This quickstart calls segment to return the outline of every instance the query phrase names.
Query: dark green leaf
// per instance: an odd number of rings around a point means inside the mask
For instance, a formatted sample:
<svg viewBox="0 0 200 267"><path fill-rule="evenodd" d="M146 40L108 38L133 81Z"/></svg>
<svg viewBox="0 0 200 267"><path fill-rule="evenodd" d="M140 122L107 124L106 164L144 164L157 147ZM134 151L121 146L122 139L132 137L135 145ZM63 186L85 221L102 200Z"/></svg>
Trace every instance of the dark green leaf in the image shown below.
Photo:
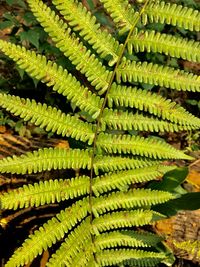
<svg viewBox="0 0 200 267"><path fill-rule="evenodd" d="M0 30L2 30L6 28L12 27L13 26L13 22L11 21L4 21L0 23Z"/></svg>
<svg viewBox="0 0 200 267"><path fill-rule="evenodd" d="M22 6L20 7L26 8L26 4L25 3L23 0L6 0L6 3L11 6L12 5L16 4L17 5Z"/></svg>
<svg viewBox="0 0 200 267"><path fill-rule="evenodd" d="M193 193L188 193L183 195L180 197L173 200L168 201L167 203L154 206L154 210L163 214L169 217L172 216L176 215L176 213L180 210L195 210L200 209L200 192L191 192Z"/></svg>
<svg viewBox="0 0 200 267"><path fill-rule="evenodd" d="M27 24L32 24L32 25L37 23L37 22L34 16L31 12L26 12L23 17L24 19Z"/></svg>
<svg viewBox="0 0 200 267"><path fill-rule="evenodd" d="M198 105L198 101L194 99L189 99L185 101L187 102L185 103L187 103L191 105L195 105L193 106Z"/></svg>
<svg viewBox="0 0 200 267"><path fill-rule="evenodd" d="M188 193L183 195L179 198L172 200L171 199L168 203L177 210L193 210L200 209L200 192L191 192L193 193Z"/></svg>
<svg viewBox="0 0 200 267"><path fill-rule="evenodd" d="M32 29L26 32L21 32L20 35L20 40L23 41L24 41L24 40L29 42L37 48L39 48L39 40L40 36L37 30L36 32L34 29Z"/></svg>
<svg viewBox="0 0 200 267"><path fill-rule="evenodd" d="M23 79L25 72L25 71L20 68L17 66L16 65L16 70L17 70L19 74L21 79Z"/></svg>
<svg viewBox="0 0 200 267"><path fill-rule="evenodd" d="M94 5L93 0L87 0L88 5L91 10L93 10L95 6Z"/></svg>
<svg viewBox="0 0 200 267"><path fill-rule="evenodd" d="M159 190L161 190L173 192L175 188L177 188L186 178L188 174L188 168L186 167L182 167L184 168L178 168L169 172L168 172L164 175L162 180L159 182L157 182L155 181L149 184L149 188Z"/></svg>
<svg viewBox="0 0 200 267"><path fill-rule="evenodd" d="M13 24L14 25L19 26L19 22L18 21L15 17L16 16L13 16L10 12L6 12L3 14L3 18L7 19L7 20L12 22Z"/></svg>

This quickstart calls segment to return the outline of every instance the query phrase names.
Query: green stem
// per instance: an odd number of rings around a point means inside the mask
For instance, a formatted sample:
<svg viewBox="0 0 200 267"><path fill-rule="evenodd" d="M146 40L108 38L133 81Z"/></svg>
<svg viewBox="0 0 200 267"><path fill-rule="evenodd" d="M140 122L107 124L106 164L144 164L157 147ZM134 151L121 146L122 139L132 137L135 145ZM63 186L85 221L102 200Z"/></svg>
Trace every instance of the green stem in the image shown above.
<svg viewBox="0 0 200 267"><path fill-rule="evenodd" d="M94 175L94 161L96 153L96 146L99 128L100 128L101 121L102 115L103 117L103 112L107 102L108 96L110 90L116 75L116 73L120 63L125 51L126 47L131 36L132 35L136 25L138 22L141 16L144 12L149 0L147 0L141 9L137 17L134 22L132 27L128 34L128 35L122 47L117 61L113 72L109 82L107 90L105 95L104 100L101 107L100 113L97 119L97 126L95 132L93 144L93 152L91 158L91 162L90 181L89 197L90 217L90 222L92 226L93 217L92 208L92 200L93 196L92 183ZM94 243L94 236L92 236L92 240ZM94 261L95 259L95 254L94 256Z"/></svg>

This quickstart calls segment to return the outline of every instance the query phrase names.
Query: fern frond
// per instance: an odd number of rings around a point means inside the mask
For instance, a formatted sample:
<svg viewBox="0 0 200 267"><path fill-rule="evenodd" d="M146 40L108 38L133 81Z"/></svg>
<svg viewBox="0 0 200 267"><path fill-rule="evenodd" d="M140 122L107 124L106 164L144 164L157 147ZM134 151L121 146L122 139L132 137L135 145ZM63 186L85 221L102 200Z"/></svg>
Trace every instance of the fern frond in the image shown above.
<svg viewBox="0 0 200 267"><path fill-rule="evenodd" d="M29 121L34 124L43 128L47 131L50 131L59 134L63 136L71 137L84 142L88 141L89 144L92 144L94 137L94 132L91 125L78 119L77 117L67 114L67 115L60 110L58 110L54 107L48 106L45 104L38 103L34 100L24 99L16 96L12 96L8 94L0 94L0 105L8 111L17 116L20 116L25 121Z"/></svg>
<svg viewBox="0 0 200 267"><path fill-rule="evenodd" d="M16 156L4 158L0 160L0 173L14 173L18 174L33 173L40 172L45 170L60 169L75 168L73 169L81 168L85 169L86 168L90 169L91 162L90 153L86 150L72 149L52 148L43 148L45 149L40 149L32 152L28 152L20 156Z"/></svg>
<svg viewBox="0 0 200 267"><path fill-rule="evenodd" d="M3 193L0 197L0 205L2 209L12 209L16 210L18 208L37 207L41 205L58 202L71 198L72 199L89 193L89 177L85 176L80 176L80 177L69 179L64 180L60 179L61 180L56 180L40 181L39 183L29 184L19 188L11 191L7 193Z"/></svg>
<svg viewBox="0 0 200 267"><path fill-rule="evenodd" d="M66 233L72 229L77 223L87 216L88 208L89 208L88 203L88 199L84 199L84 200L77 202L70 207L61 212L46 223L37 230L26 239L22 246L17 249L4 267L22 266L32 261L37 255L41 255L42 251L50 247L58 241L62 239Z"/></svg>
<svg viewBox="0 0 200 267"><path fill-rule="evenodd" d="M52 0L55 11L41 0L26 0L33 14L60 51L71 61L77 71L85 75L91 86L87 88L83 85L84 79L80 82L66 70L46 57L11 43L0 40L0 51L15 61L19 67L31 76L52 87L54 91L63 95L79 112L73 111L74 116L67 114L56 108L30 100L0 93L0 106L25 120L33 123L48 131L86 143L73 145L74 149L54 148L46 148L16 156L0 159L0 173L28 174L59 169L78 170L76 178L66 179L45 180L32 184L28 184L0 195L0 209L14 209L32 207L58 202L67 207L32 233L14 253L4 267L18 267L30 264L36 257L55 245L60 246L47 263L48 267L66 266L71 267L131 266L154 267L158 264L166 262L167 252L160 253L163 239L150 233L131 231L135 228L151 224L166 216L153 210L150 206L166 203L178 196L167 191L145 189L145 183L158 178L175 167L162 165L161 159L180 159L191 160L192 158L157 138L148 138L132 135L131 131L165 132L200 129L200 120L175 103L154 93L114 83L130 82L131 84L144 83L185 91L200 92L200 79L197 75L162 65L144 62L131 61L122 57L133 52L155 52L196 62L200 61L200 45L194 41L143 29L141 23L156 22L170 24L192 30L200 30L200 12L184 7L157 1L146 1L138 13L139 6L134 10L127 0L100 0L116 24L120 35L129 32L127 37L116 38L106 30L102 29L95 16L85 8L81 0ZM138 109L141 113L133 113L130 108ZM134 55L129 55L129 59L133 59ZM146 115L141 112L147 112L152 115ZM83 146L85 149L75 149ZM91 175L85 177L84 173ZM61 13L61 18L56 14ZM109 63L104 65L104 60Z"/></svg>
<svg viewBox="0 0 200 267"><path fill-rule="evenodd" d="M98 155L95 157L94 166L94 170L97 175L99 171L108 172L122 170L139 168L156 165L160 162L159 161L153 160L134 157L113 156L106 156Z"/></svg>
<svg viewBox="0 0 200 267"><path fill-rule="evenodd" d="M100 265L101 266L109 266L119 264L128 264L128 266L132 266L133 267L137 266L144 267L154 267L166 257L164 253L144 251L143 250L127 249L112 249L110 250L105 250L101 252L97 253L97 261Z"/></svg>
<svg viewBox="0 0 200 267"><path fill-rule="evenodd" d="M182 152L176 149L165 142L151 138L146 138L138 136L126 135L119 135L107 134L101 133L97 139L97 148L111 154L114 153L119 153L137 155L158 159L163 159L161 158L170 159L192 159L189 157Z"/></svg>
<svg viewBox="0 0 200 267"><path fill-rule="evenodd" d="M199 127L200 126L180 125L162 120L160 120L151 116L150 117L142 115L137 113L133 114L125 111L105 109L101 120L102 124L102 129L106 129L106 125L109 129L120 130L134 130L154 132L177 132L185 130L198 129Z"/></svg>
<svg viewBox="0 0 200 267"><path fill-rule="evenodd" d="M89 182L90 178L87 176L82 176L78 177L64 180L63 179L55 180L41 181L38 183L30 184L8 192L0 194L0 207L3 209L14 209L30 207L35 207L46 204L58 202L66 200L70 198L71 199L88 194L89 192ZM161 176L166 172L174 168L173 166L167 166L158 165L149 167L127 171L123 171L100 176L93 179L93 191L96 196L99 196L100 193L105 193L114 189L122 189L135 182L146 182L154 179Z"/></svg>
<svg viewBox="0 0 200 267"><path fill-rule="evenodd" d="M72 262L76 256L76 255L80 253L81 249L84 247L86 242L91 239L91 235L90 228L91 227L89 218L86 218L81 224L72 231L61 245L57 251L52 255L49 261L46 265L46 266L50 267L61 266L66 265L64 266L68 266L73 263Z"/></svg>
<svg viewBox="0 0 200 267"><path fill-rule="evenodd" d="M106 31L102 31L100 28L100 24L96 22L96 17L92 16L91 12L86 9L81 2L79 2L76 0L62 1L64 0L53 0L52 2L64 17L68 23L74 30L79 31L80 36L82 36L96 51L103 58L110 56L109 65L113 65L117 61L119 53L121 46L118 41L113 38L111 34Z"/></svg>
<svg viewBox="0 0 200 267"><path fill-rule="evenodd" d="M129 235L126 231L122 232L116 231L112 231L114 232L104 233L96 237L95 243L96 247L102 250L106 248L119 247L123 246L136 247L148 247L148 245L144 243L143 242L143 241L133 237Z"/></svg>
<svg viewBox="0 0 200 267"><path fill-rule="evenodd" d="M114 0L116 1L108 0L100 0L100 1L104 6L107 11L110 15L118 28L120 28L120 32L118 33L122 34L130 30L133 26L135 21L139 14L137 13L139 12L135 12L132 6L130 5L128 0Z"/></svg>
<svg viewBox="0 0 200 267"><path fill-rule="evenodd" d="M152 23L157 22L155 23L169 24L191 30L192 32L193 30L200 31L200 12L191 8L180 6L182 5L173 4L157 1L150 1L142 14L142 20L143 24ZM119 0L115 1L109 0L100 0L104 5L104 6L112 18L119 28L122 28L120 32L121 34L131 29L139 13L135 12L133 6L131 6L127 0L125 1Z"/></svg>
<svg viewBox="0 0 200 267"><path fill-rule="evenodd" d="M147 246L152 246L150 247L154 246L153 247L157 245L159 243L164 240L164 238L156 234L150 232L142 231L129 231L125 230L127 231L120 231L125 235L129 235L131 237L141 241Z"/></svg>
<svg viewBox="0 0 200 267"><path fill-rule="evenodd" d="M162 238L154 234L153 234L146 232L141 232L129 231L126 230L122 231L114 231L106 233L103 233L95 238L95 246L100 249L102 250L106 248L119 247L123 246L136 247L149 247L161 242Z"/></svg>
<svg viewBox="0 0 200 267"><path fill-rule="evenodd" d="M44 148L32 152L28 152L20 156L16 156L4 158L0 160L0 172L5 173L13 173L20 174L42 172L40 171L55 169L64 169L71 168L78 169L76 168L91 169L91 158L90 154L88 150L71 149L53 148ZM127 169L139 168L150 166L158 164L158 161L146 159L135 158L130 158L115 156L116 157L108 156L103 156L99 155L95 157L94 167L95 173L99 174L98 173L99 169L105 172Z"/></svg>
<svg viewBox="0 0 200 267"><path fill-rule="evenodd" d="M133 34L129 40L128 45L128 50L130 54L132 54L134 49L134 52L144 52L144 51L156 53L164 53L165 55L169 55L173 57L180 58L191 61L195 62L199 62L200 60L200 46L199 42L195 42L194 40L189 40L185 38L178 37L168 34L152 31L154 30L144 31L143 30L139 31L136 29Z"/></svg>
<svg viewBox="0 0 200 267"><path fill-rule="evenodd" d="M99 235L99 232L102 232L107 231L113 229L117 229L126 227L141 226L150 223L153 217L153 211L149 210L135 210L133 211L126 211L114 212L98 217L93 220L93 230L96 235Z"/></svg>
<svg viewBox="0 0 200 267"><path fill-rule="evenodd" d="M119 67L116 72L117 76L117 80L120 84L121 81L125 82L129 81L130 82L140 82L157 85L162 86L173 89L187 91L200 92L200 80L199 76L195 75L196 74L186 72L182 70L156 64L144 62L138 62L134 61L124 60Z"/></svg>
<svg viewBox="0 0 200 267"><path fill-rule="evenodd" d="M130 87L118 85L114 83L111 88L108 95L108 104L111 109L114 105L118 106L135 108L149 113L178 124L185 125L189 125L193 126L200 127L200 119L194 116L187 111L185 109L174 102L159 95L146 90L139 89L135 87Z"/></svg>
<svg viewBox="0 0 200 267"><path fill-rule="evenodd" d="M94 259L94 254L93 256L94 251L93 244L91 240L89 240L86 244L85 242L85 247L82 248L76 255L71 266L72 267L76 266L77 267L91 267L96 265L96 263ZM92 262L92 265L90 265L89 261Z"/></svg>
<svg viewBox="0 0 200 267"><path fill-rule="evenodd" d="M113 247L116 239L119 243L122 242L127 246L149 247L154 246L155 246L163 240L163 238L157 235L150 232L126 230L121 230L123 231L115 231L107 233L103 233L100 235L96 237L95 244L99 245L102 249L106 248L108 246L106 245ZM127 240L129 242L127 244L126 242ZM136 245L134 245L134 242L136 242ZM132 243L132 245L127 245L130 244Z"/></svg>
<svg viewBox="0 0 200 267"><path fill-rule="evenodd" d="M100 94L101 93L105 92L108 86L109 82L112 72L109 72L97 59L94 54L91 54L90 50L87 49L71 31L69 28L67 30L67 24L62 20L48 7L40 0L27 0L31 10L36 18L44 29L49 35L55 43L56 47L60 49L71 61L81 73L85 75L94 87L95 86L96 90L100 90Z"/></svg>
<svg viewBox="0 0 200 267"><path fill-rule="evenodd" d="M148 5L146 6L145 11L142 16L143 23L146 24L147 22L152 23L156 23L169 24L193 31L199 31L200 29L200 12L191 8L185 7L175 4L167 3L163 1L150 1Z"/></svg>
<svg viewBox="0 0 200 267"><path fill-rule="evenodd" d="M79 81L75 77L68 73L66 69L64 69L51 61L47 61L46 56L37 54L33 51L26 50L25 48L16 45L2 40L0 40L0 50L6 55L15 61L21 69L25 70L30 76L39 80L47 84L47 86L53 86L53 90L67 97L71 102L82 110L86 111L95 118L99 115L101 106L103 100L94 94L91 93L88 89L81 85Z"/></svg>
<svg viewBox="0 0 200 267"><path fill-rule="evenodd" d="M122 190L127 188L127 186L132 184L134 183L138 183L150 181L162 176L164 173L174 169L174 166L155 165L155 166L146 167L132 170L115 172L116 173L111 173L104 175L99 176L94 179L92 188L95 195L98 196L103 193L116 189Z"/></svg>
<svg viewBox="0 0 200 267"><path fill-rule="evenodd" d="M95 217L97 217L101 214L111 211L121 209L129 209L137 207L139 208L144 207L148 207L154 205L163 203L168 201L169 200L174 198L172 194L171 193L162 191L146 189L132 189L126 192L114 192L106 196L99 197L94 199L92 209Z"/></svg>

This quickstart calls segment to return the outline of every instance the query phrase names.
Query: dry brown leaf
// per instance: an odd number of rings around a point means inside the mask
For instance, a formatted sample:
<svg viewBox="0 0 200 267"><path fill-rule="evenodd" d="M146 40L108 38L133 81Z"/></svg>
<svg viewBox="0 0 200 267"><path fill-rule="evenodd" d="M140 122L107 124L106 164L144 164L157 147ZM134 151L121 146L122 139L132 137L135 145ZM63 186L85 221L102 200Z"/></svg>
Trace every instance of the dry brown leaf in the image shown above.
<svg viewBox="0 0 200 267"><path fill-rule="evenodd" d="M0 128L0 133L5 133L6 131L6 127L1 125Z"/></svg>
<svg viewBox="0 0 200 267"><path fill-rule="evenodd" d="M69 145L68 141L64 140L62 140L55 146L59 148L64 148L69 149Z"/></svg>
<svg viewBox="0 0 200 267"><path fill-rule="evenodd" d="M162 236L165 236L167 243L171 248L176 256L187 260L191 260L196 263L200 263L200 259L194 255L189 254L185 251L181 249L179 249L174 246L174 242L192 241L199 240L200 240L200 210L195 210L197 211L182 211L178 212L176 216L174 216L169 219L159 221L155 223L154 228L157 233Z"/></svg>
<svg viewBox="0 0 200 267"><path fill-rule="evenodd" d="M40 267L45 267L47 262L49 258L49 254L48 249L46 252L45 250L42 256L42 258L40 262Z"/></svg>
<svg viewBox="0 0 200 267"><path fill-rule="evenodd" d="M200 189L200 172L195 170L191 170L189 173L188 177L187 178L187 182L191 184L195 187L196 190L193 191L199 191Z"/></svg>

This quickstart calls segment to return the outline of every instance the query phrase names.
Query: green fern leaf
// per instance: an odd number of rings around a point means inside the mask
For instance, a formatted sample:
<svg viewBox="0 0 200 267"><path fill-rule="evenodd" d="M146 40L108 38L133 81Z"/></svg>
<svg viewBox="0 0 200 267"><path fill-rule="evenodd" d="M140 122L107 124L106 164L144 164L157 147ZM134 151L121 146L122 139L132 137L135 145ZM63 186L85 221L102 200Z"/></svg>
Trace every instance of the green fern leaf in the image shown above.
<svg viewBox="0 0 200 267"><path fill-rule="evenodd" d="M37 183L27 185L0 195L0 205L2 209L14 209L30 207L35 207L46 204L58 202L66 200L70 198L71 199L88 194L89 190L90 178L87 176L82 176L74 178L63 180L62 179L56 180L41 181ZM167 166L157 165L149 167L127 171L123 171L100 176L93 179L93 190L95 195L99 196L100 193L104 193L110 191L114 189L122 189L135 182L144 182L149 181L161 176L166 172L174 168L173 166Z"/></svg>
<svg viewBox="0 0 200 267"><path fill-rule="evenodd" d="M75 0L66 1L60 0L53 0L52 2L64 17L68 23L74 30L79 31L80 36L82 36L96 51L102 58L111 57L109 61L109 65L113 65L117 61L119 53L121 46L118 41L116 41L106 30L102 31L100 28L100 24L96 22L96 18L85 8L82 3Z"/></svg>
<svg viewBox="0 0 200 267"><path fill-rule="evenodd" d="M112 231L107 233L103 233L95 238L95 245L97 249L98 250L102 250L106 248L120 247L124 246L133 247L141 247L143 248L157 245L158 243L162 241L162 238L154 234L152 234L147 232L143 232L129 231L126 230L122 231Z"/></svg>
<svg viewBox="0 0 200 267"><path fill-rule="evenodd" d="M48 7L40 0L27 0L31 10L36 18L44 29L49 35L55 43L56 46L63 52L65 56L69 58L71 61L81 73L85 74L87 78L96 89L101 91L99 93L104 93L108 87L109 82L112 72L109 72L97 59L94 54L91 54L90 50L87 49L71 31L70 29L67 29L67 25Z"/></svg>
<svg viewBox="0 0 200 267"><path fill-rule="evenodd" d="M133 189L126 192L116 192L112 193L107 196L104 196L97 198L93 200L93 206L92 208L94 216L97 217L101 214L111 211L115 210L124 209L131 209L137 207L139 208L147 206L148 207L152 205L160 204L168 201L169 200L174 198L172 194L168 192L160 191L154 191L147 189Z"/></svg>
<svg viewBox="0 0 200 267"><path fill-rule="evenodd" d="M49 60L44 56L7 42L0 40L0 51L15 61L21 69L25 71L32 77L40 80L55 91L65 96L75 109L73 115L64 113L60 110L31 100L0 93L0 106L20 117L25 121L29 121L44 129L85 143L70 144L74 149L52 148L46 148L16 156L0 159L0 172L5 173L29 174L48 170L65 169L78 170L78 175L74 178L45 180L14 189L0 195L0 205L2 209L13 209L33 207L63 201L67 207L29 236L8 261L5 267L18 267L30 264L36 257L55 244L62 243L51 257L46 266L96 267L107 266L132 266L153 267L160 263L166 263L167 252L160 253L161 238L149 233L130 231L134 228L150 224L166 216L152 210L151 206L165 203L177 196L166 191L145 189L145 182L161 178L163 174L175 167L162 165L161 159L194 159L189 156L156 138L147 138L131 135L130 131L169 132L200 129L200 120L175 103L156 94L139 89L115 84L123 82L152 84L178 90L200 92L200 83L199 76L177 69L151 63L131 61L122 57L134 52L159 53L196 62L200 61L199 53L200 49L198 42L143 29L141 23L156 22L170 24L192 30L200 30L200 15L199 11L163 2L147 0L141 9L137 3L135 11L127 0L100 0L120 31L114 35L102 29L95 16L85 8L80 0L52 0L53 8L49 8L42 0L26 0L36 18L60 51L69 59L77 70L84 74L90 83L87 88L81 76L79 81L60 66ZM84 146L84 149L75 149L75 148ZM118 33L125 35L119 38ZM143 183L138 185L131 186L135 183ZM140 250L133 249L140 246ZM97 96L104 93L103 97ZM140 110L141 114L134 110Z"/></svg>
<svg viewBox="0 0 200 267"><path fill-rule="evenodd" d="M22 266L33 260L37 255L42 253L42 251L50 247L59 240L61 240L67 232L86 216L88 211L88 199L77 202L70 207L61 212L55 217L54 217L37 230L26 239L22 246L17 249L9 260L4 267Z"/></svg>
<svg viewBox="0 0 200 267"><path fill-rule="evenodd" d="M146 267L154 267L165 258L165 254L164 253L154 252L149 252L141 250L127 249L112 249L110 250L105 250L99 253L97 253L97 261L100 265L101 266L109 266L119 264L128 264L128 266L132 266L133 267L137 266Z"/></svg>
<svg viewBox="0 0 200 267"><path fill-rule="evenodd" d="M94 166L94 170L97 175L99 171L108 172L129 169L127 170L138 168L156 165L160 162L159 161L134 157L130 157L116 156L106 156L98 155L95 157Z"/></svg>
<svg viewBox="0 0 200 267"><path fill-rule="evenodd" d="M91 169L91 158L90 154L88 150L71 149L51 148L44 148L32 152L28 152L20 156L16 156L4 158L0 160L0 172L5 173L13 173L20 174L42 172L40 171L55 169L64 169L71 168L78 169L76 168ZM158 161L146 159L133 158L105 156L100 156L100 155L95 158L94 167L95 173L98 174L98 171L101 170L105 172L127 169L137 168L155 165L159 162Z"/></svg>
<svg viewBox="0 0 200 267"><path fill-rule="evenodd" d="M117 229L126 227L141 226L150 223L153 217L153 211L149 210L136 210L132 211L128 211L130 212L124 211L118 212L114 212L98 217L93 220L93 230L96 235L99 235L99 232L102 232L107 231L113 229Z"/></svg>
<svg viewBox="0 0 200 267"><path fill-rule="evenodd" d="M150 2L145 9L145 11L142 16L143 23L146 24L147 22L154 23L171 24L171 25L180 27L193 31L199 31L200 29L200 12L191 8L181 6L176 4L166 3L163 1L150 1Z"/></svg>
<svg viewBox="0 0 200 267"><path fill-rule="evenodd" d="M125 233L121 232L114 231L114 232L105 233L98 236L97 237L95 241L95 245L101 250L106 249L104 248L109 248L121 246L136 247L148 247L147 245L140 240L137 239L132 237Z"/></svg>
<svg viewBox="0 0 200 267"><path fill-rule="evenodd" d="M132 185L130 184L137 183L146 182L157 178L161 176L166 172L174 169L174 166L155 165L155 166L146 167L142 168L125 171L121 171L104 175L102 175L93 179L93 184L92 188L95 195L98 196L103 193L116 189L122 190L127 189L127 185Z"/></svg>
<svg viewBox="0 0 200 267"><path fill-rule="evenodd" d="M94 252L93 245L93 244L90 239L85 245L85 246L81 248L83 249L79 249L79 251L76 255L71 266L82 267L86 266L87 267L91 267L96 265L96 261L95 263L93 252ZM88 261L91 261L92 263L92 265L87 265L89 264Z"/></svg>
<svg viewBox="0 0 200 267"><path fill-rule="evenodd" d="M89 218L86 218L79 226L72 231L61 245L57 251L52 255L49 261L46 266L48 267L61 266L65 265L66 266L73 265L75 256L81 252L79 251L85 247L86 247L86 243L89 239L91 244L92 243L91 238L90 227L91 227ZM76 265L75 265L73 266L78 266Z"/></svg>
<svg viewBox="0 0 200 267"><path fill-rule="evenodd" d="M125 60L119 67L116 72L117 76L117 80L120 84L121 81L125 82L129 81L130 82L140 82L157 85L162 86L173 89L187 91L200 92L200 81L199 76L192 74L194 73L189 73L182 70L176 69L169 67L145 62L140 62Z"/></svg>
<svg viewBox="0 0 200 267"><path fill-rule="evenodd" d="M142 235L140 238L140 234L136 232L130 231L112 231L107 233L103 233L95 238L95 245L97 248L98 249L102 250L106 248L119 247L123 246L134 247L147 247L150 245L142 241Z"/></svg>
<svg viewBox="0 0 200 267"><path fill-rule="evenodd" d="M196 127L200 127L200 119L194 116L187 111L185 109L174 102L159 95L155 93L151 93L150 91L139 89L135 87L130 87L113 84L109 92L108 97L108 104L111 109L114 105L118 106L136 108L142 111L146 111L163 119L166 119L177 124L194 126Z"/></svg>
<svg viewBox="0 0 200 267"><path fill-rule="evenodd" d="M20 174L42 172L40 171L55 169L60 169L75 168L73 169L81 168L85 169L86 168L90 169L91 161L89 153L87 150L72 149L52 148L43 148L45 149L40 149L32 152L28 152L20 156L16 156L4 158L0 160L0 173L13 173Z"/></svg>
<svg viewBox="0 0 200 267"><path fill-rule="evenodd" d="M165 142L151 138L146 138L138 136L125 135L121 135L103 134L103 133L98 136L97 141L97 148L101 150L101 149L107 153L124 153L124 154L128 153L134 155L138 155L157 159L156 158L160 159L164 158L169 159L191 159L191 157L184 154L183 152L179 151Z"/></svg>
<svg viewBox="0 0 200 267"><path fill-rule="evenodd" d="M42 55L37 54L33 51L26 50L24 47L17 46L11 43L5 42L7 41L0 40L0 50L5 54L16 62L20 68L24 70L32 77L42 81L48 85L46 86L53 86L53 90L67 97L71 102L82 110L86 111L95 118L99 115L101 106L103 100L94 94L91 93L88 89L84 87L80 84L75 77L68 73L66 69L65 70L61 67L51 61L47 61L46 57Z"/></svg>
<svg viewBox="0 0 200 267"><path fill-rule="evenodd" d="M142 14L142 20L143 24L152 23L156 23L169 24L191 30L192 32L193 30L200 31L200 15L199 11L191 8L180 6L182 5L173 4L157 1L150 1ZM104 6L119 28L123 28L120 33L122 34L127 31L131 29L134 25L134 21L135 21L139 13L134 12L134 8L130 5L128 1L116 0L118 1L106 0L100 0L104 5Z"/></svg>
<svg viewBox="0 0 200 267"><path fill-rule="evenodd" d="M106 130L106 125L109 129L114 130L130 130L154 132L178 132L184 130L198 129L199 127L200 126L180 125L162 120L152 117L153 116L149 117L137 113L133 114L125 111L105 109L101 120L102 130Z"/></svg>
<svg viewBox="0 0 200 267"><path fill-rule="evenodd" d="M132 54L134 49L134 52L144 52L144 51L156 53L164 53L165 55L169 55L173 57L180 58L191 61L195 62L199 62L200 60L200 46L199 42L195 42L194 40L189 40L185 38L178 37L168 34L152 31L142 31L144 30L139 31L136 29L133 34L129 40L128 45L128 50L130 54Z"/></svg>
<svg viewBox="0 0 200 267"><path fill-rule="evenodd" d="M91 125L80 120L76 116L67 115L61 111L46 105L47 104L36 103L36 101L34 100L25 99L18 97L0 93L0 106L1 106L15 115L20 117L24 119L24 121L29 121L34 124L43 128L47 131L54 132L63 136L71 136L71 137L84 142L88 141L89 144L92 144L94 137L94 133Z"/></svg>
<svg viewBox="0 0 200 267"><path fill-rule="evenodd" d="M125 230L127 231L121 231L121 233L125 235L129 235L131 237L141 241L147 246L155 246L159 243L164 240L164 238L153 233L144 231L129 231Z"/></svg>
<svg viewBox="0 0 200 267"><path fill-rule="evenodd" d="M119 29L120 27L120 32L118 33L122 34L131 29L134 25L134 23L137 18L139 14L139 13L134 11L133 7L129 4L128 0L114 0L116 1L108 0L100 0L101 4L102 2L104 6L107 11L110 15L117 26Z"/></svg>
<svg viewBox="0 0 200 267"><path fill-rule="evenodd" d="M106 233L102 233L101 235L97 236L95 240L95 244L96 246L101 248L102 249L120 246L141 247L148 247L155 246L163 240L162 237L152 233L143 231L139 232L126 230L121 230L123 231L113 231Z"/></svg>
<svg viewBox="0 0 200 267"><path fill-rule="evenodd" d="M2 209L12 209L16 210L18 208L37 207L41 205L58 202L71 198L72 199L89 193L89 177L85 176L63 180L62 179L58 180L50 180L42 182L26 185L17 189L11 191L7 193L3 193L0 197L0 205Z"/></svg>

